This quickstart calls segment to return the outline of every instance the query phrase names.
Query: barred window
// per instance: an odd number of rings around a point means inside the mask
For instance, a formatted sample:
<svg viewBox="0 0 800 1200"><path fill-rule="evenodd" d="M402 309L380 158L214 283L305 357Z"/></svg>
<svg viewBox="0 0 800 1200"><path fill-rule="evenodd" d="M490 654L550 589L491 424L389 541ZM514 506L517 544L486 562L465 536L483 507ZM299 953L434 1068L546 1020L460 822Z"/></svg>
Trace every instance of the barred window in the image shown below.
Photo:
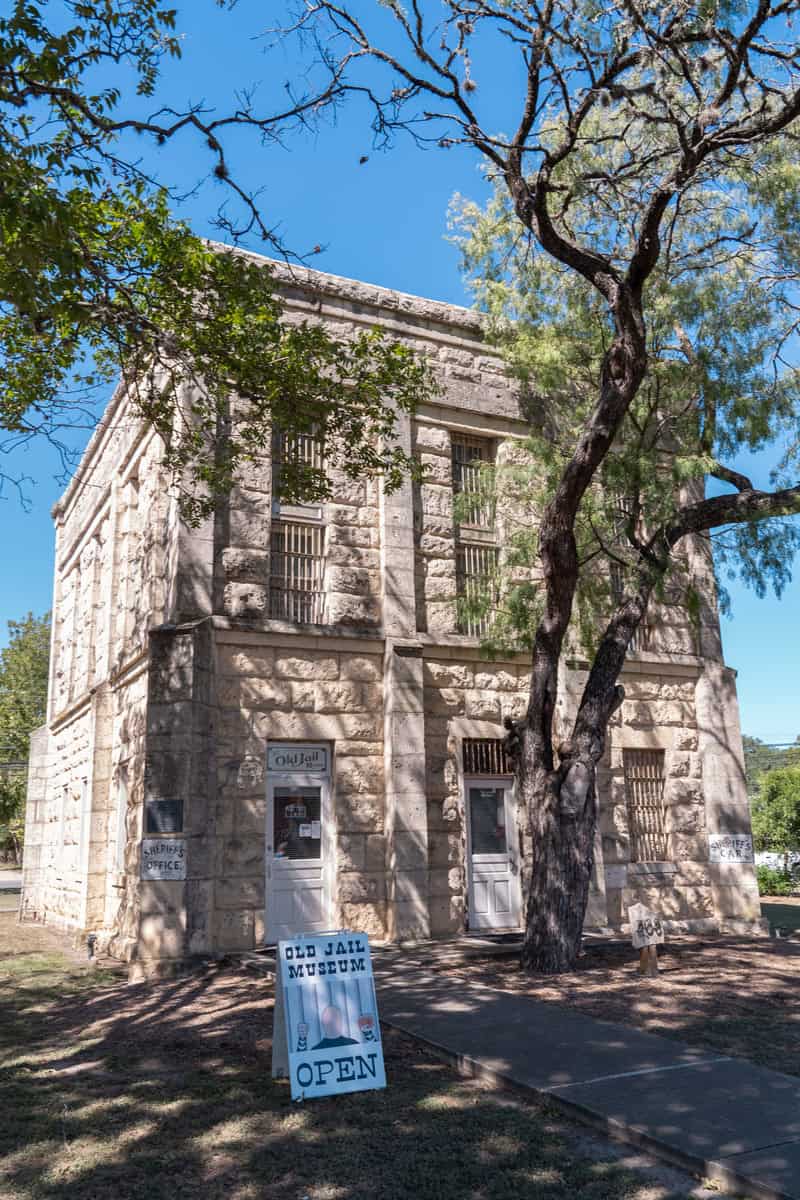
<svg viewBox="0 0 800 1200"><path fill-rule="evenodd" d="M271 618L300 623L320 624L324 622L324 528L321 524L282 520L274 521L271 529L269 613Z"/></svg>
<svg viewBox="0 0 800 1200"><path fill-rule="evenodd" d="M272 522L270 538L269 618L304 624L319 624L324 622L325 528L322 522L323 510L318 503L285 502L280 495L283 469L288 464L301 469L318 470L323 467L322 446L312 434L291 434L277 429L273 434L272 455Z"/></svg>
<svg viewBox="0 0 800 1200"><path fill-rule="evenodd" d="M510 775L514 773L513 765L502 739L480 738L464 738L462 745L464 776L491 776Z"/></svg>
<svg viewBox="0 0 800 1200"><path fill-rule="evenodd" d="M623 759L626 796L631 846L631 862L662 862L668 860L668 841L665 822L664 795L664 752L660 750L623 750Z"/></svg>
<svg viewBox="0 0 800 1200"><path fill-rule="evenodd" d="M490 441L454 433L451 442L453 490L467 499L458 521L460 527L487 531L494 535L494 505L485 493L482 471L484 465L491 462L493 457L493 446Z"/></svg>
<svg viewBox="0 0 800 1200"><path fill-rule="evenodd" d="M456 513L456 546L457 624L459 632L475 637L482 637L487 631L491 620L492 608L496 604L495 583L498 556L496 541L494 504L486 494L482 468L493 460L493 444L490 440L454 433L451 440L453 494L466 498Z"/></svg>
<svg viewBox="0 0 800 1200"><path fill-rule="evenodd" d="M482 544L463 543L456 546L456 571L457 593L461 606L458 623L460 632L475 637L481 637L487 632L491 619L491 610L496 602L496 589L495 576L498 552L496 547Z"/></svg>
<svg viewBox="0 0 800 1200"><path fill-rule="evenodd" d="M290 466L301 471L305 469L319 471L322 467L322 448L318 439L312 434L288 434L282 430L278 429L273 432L272 445L272 487L273 503L281 503L281 482L285 467Z"/></svg>
<svg viewBox="0 0 800 1200"><path fill-rule="evenodd" d="M609 566L611 594L614 605L618 605L622 602L625 592L626 579L624 567L619 562L611 562ZM643 619L635 631L629 645L629 651L636 653L644 652L651 648L652 636L652 626Z"/></svg>

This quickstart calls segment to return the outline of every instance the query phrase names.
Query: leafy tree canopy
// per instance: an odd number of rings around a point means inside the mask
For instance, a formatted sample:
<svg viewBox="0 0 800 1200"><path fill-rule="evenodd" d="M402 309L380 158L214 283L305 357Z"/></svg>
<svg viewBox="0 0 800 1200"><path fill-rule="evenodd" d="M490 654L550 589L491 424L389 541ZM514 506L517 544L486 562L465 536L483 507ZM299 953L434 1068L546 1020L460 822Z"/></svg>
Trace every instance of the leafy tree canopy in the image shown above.
<svg viewBox="0 0 800 1200"><path fill-rule="evenodd" d="M584 643L596 636L598 611L607 616L616 598L607 587L609 562L630 576L641 558L636 531L668 524L681 500L708 475L727 485L743 482L728 465L744 452L769 451L777 486L794 481L800 449L800 373L786 349L795 330L800 259L797 219L800 208L800 163L797 140L785 137L766 144L744 167L735 162L705 173L672 214L666 245L644 288L648 370L592 486L582 498L575 529L582 569L576 596L576 616ZM496 494L512 489L530 511L543 511L594 408L613 329L607 305L597 288L523 236L505 183L498 183L492 200L484 207L457 196L450 213L464 268L478 304L524 388L533 429L527 473L518 460L487 474L487 488ZM628 215L637 208L635 188L653 188L663 132L644 123L635 136L605 109L585 130L587 146L558 177L570 203L570 225L620 264L633 253ZM716 565L723 580L738 575L761 595L770 583L778 595L789 579L800 532L796 517L779 517L713 529ZM539 609L535 589L519 584L507 590L491 636L500 641L534 628ZM513 534L506 563L510 569L536 560L537 541L528 527ZM658 590L692 605L696 602L679 555ZM611 158L622 179L614 190L586 187L585 176L592 161L601 172L600 157ZM621 166L635 157L646 166L628 180ZM728 594L720 581L721 606L728 608Z"/></svg>
<svg viewBox="0 0 800 1200"><path fill-rule="evenodd" d="M760 791L752 806L752 824L755 849L787 854L800 849L800 767L786 767L769 771L762 779Z"/></svg>
<svg viewBox="0 0 800 1200"><path fill-rule="evenodd" d="M30 612L22 621L9 621L9 645L0 652L0 762L27 762L30 733L45 723L50 645L50 613L38 618Z"/></svg>
<svg viewBox="0 0 800 1200"><path fill-rule="evenodd" d="M238 116L206 117L197 109L137 119L135 97L154 99L164 62L181 54L175 12L154 0L38 3L17 1L0 20L0 241L0 431L4 450L38 435L49 438L67 456L63 430L93 422L97 395L120 373L139 411L163 435L168 466L182 484L185 515L196 517L230 486L240 462L264 448L273 421L290 433L314 430L325 446L326 458L353 476L383 470L396 485L406 458L393 442L394 418L389 402L409 410L427 387L427 373L407 349L370 330L344 345L315 324L285 322L269 270L259 261L200 239L170 213L170 194L122 149L133 132L160 144L185 131L205 139L217 179L242 203L249 218L242 230L221 215L218 222L231 237L246 231L271 239L254 202L230 175L222 138ZM282 483L288 497L294 489L315 498L328 491L324 473L305 470L295 476L289 463ZM129 93L97 82L112 76L134 79ZM232 396L242 401L235 432L226 424ZM220 429L229 433L212 457L207 448Z"/></svg>
<svg viewBox="0 0 800 1200"><path fill-rule="evenodd" d="M800 735L793 746L771 745L751 736L743 735L743 743L747 792L751 800L758 792L761 781L768 772L785 767L800 767Z"/></svg>
<svg viewBox="0 0 800 1200"><path fill-rule="evenodd" d="M50 640L50 614L38 618L30 612L22 621L9 621L9 644L0 654L0 842L9 837L16 847L21 840L26 788L26 766L29 755L29 743L31 732L46 722L46 712Z"/></svg>

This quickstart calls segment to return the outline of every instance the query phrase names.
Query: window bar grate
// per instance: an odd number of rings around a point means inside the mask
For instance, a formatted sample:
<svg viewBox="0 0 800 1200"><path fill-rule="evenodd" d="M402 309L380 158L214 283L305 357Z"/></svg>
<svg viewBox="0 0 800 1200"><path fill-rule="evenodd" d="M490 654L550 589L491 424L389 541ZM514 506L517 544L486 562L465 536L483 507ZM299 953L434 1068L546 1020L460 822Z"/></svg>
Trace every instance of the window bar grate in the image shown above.
<svg viewBox="0 0 800 1200"><path fill-rule="evenodd" d="M475 637L483 636L487 632L492 616L491 608L497 600L493 578L497 567L497 548L480 544L463 543L456 548L457 595L469 606L485 603L488 598L490 605L489 610L479 615L463 614L459 620L460 632Z"/></svg>
<svg viewBox="0 0 800 1200"><path fill-rule="evenodd" d="M609 566L610 572L610 583L612 600L615 605L620 605L625 592L625 572L621 564L617 562L611 562ZM651 627L646 621L642 621L634 632L629 644L629 652L644 652L650 648L651 640Z"/></svg>
<svg viewBox="0 0 800 1200"><path fill-rule="evenodd" d="M664 752L659 750L624 750L623 755L626 795L631 843L631 860L635 862L659 862L668 861L668 840L665 826L664 793Z"/></svg>
<svg viewBox="0 0 800 1200"><path fill-rule="evenodd" d="M506 750L502 739L480 738L464 738L462 743L463 767L465 776L492 776L509 775L514 773L513 763Z"/></svg>
<svg viewBox="0 0 800 1200"><path fill-rule="evenodd" d="M281 477L283 465L288 464L304 467L318 471L322 469L322 448L318 439L312 434L288 434L277 428L273 433L272 446L273 480L272 489L274 499L279 499L281 492Z"/></svg>
<svg viewBox="0 0 800 1200"><path fill-rule="evenodd" d="M486 531L494 532L494 506L485 493L482 474L483 465L489 463L492 457L491 444L484 440L454 434L451 441L453 489L457 493L462 494L469 499L466 514L460 522L461 525Z"/></svg>
<svg viewBox="0 0 800 1200"><path fill-rule="evenodd" d="M290 521L276 521L272 526L270 552L270 593L269 597L270 617L298 623L319 624L324 620L324 532L323 526Z"/></svg>

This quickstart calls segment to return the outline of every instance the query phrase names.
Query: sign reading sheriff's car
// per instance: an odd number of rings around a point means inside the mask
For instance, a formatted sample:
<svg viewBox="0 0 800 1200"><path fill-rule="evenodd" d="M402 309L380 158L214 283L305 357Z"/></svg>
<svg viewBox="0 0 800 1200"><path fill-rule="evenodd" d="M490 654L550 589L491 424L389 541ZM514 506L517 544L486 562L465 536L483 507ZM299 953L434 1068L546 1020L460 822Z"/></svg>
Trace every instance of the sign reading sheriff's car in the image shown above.
<svg viewBox="0 0 800 1200"><path fill-rule="evenodd" d="M334 934L294 938L279 942L272 1068L273 1076L289 1075L293 1100L386 1087L386 1082L368 937L362 933L343 931Z"/></svg>

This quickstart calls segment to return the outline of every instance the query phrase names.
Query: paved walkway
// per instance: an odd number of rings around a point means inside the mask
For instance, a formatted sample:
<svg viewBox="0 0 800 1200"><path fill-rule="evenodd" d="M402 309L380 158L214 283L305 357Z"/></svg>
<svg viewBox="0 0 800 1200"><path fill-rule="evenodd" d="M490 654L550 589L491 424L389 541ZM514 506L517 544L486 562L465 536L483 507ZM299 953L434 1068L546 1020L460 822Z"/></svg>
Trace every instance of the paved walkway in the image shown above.
<svg viewBox="0 0 800 1200"><path fill-rule="evenodd" d="M599 1128L652 1151L702 1177L712 1178L739 1194L800 1200L800 1079L630 1028L590 1018L570 1009L503 992L478 984L455 983L438 965L434 949L429 967L422 965L418 948L412 957L400 950L374 950L374 963L381 1019L441 1050L465 1070L542 1094Z"/></svg>

